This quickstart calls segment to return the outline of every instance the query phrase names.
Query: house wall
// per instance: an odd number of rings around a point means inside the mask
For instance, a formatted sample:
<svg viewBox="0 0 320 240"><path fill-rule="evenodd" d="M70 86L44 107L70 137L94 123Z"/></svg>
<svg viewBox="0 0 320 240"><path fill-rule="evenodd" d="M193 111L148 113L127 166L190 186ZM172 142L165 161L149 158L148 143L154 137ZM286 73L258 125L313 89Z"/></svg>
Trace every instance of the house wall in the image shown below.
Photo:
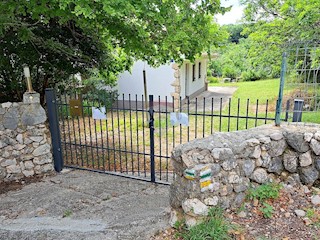
<svg viewBox="0 0 320 240"><path fill-rule="evenodd" d="M206 90L206 78L207 64L207 60L205 59L199 59L194 62L195 66L195 78L193 81L193 63L189 62L184 62L182 66L181 67L181 75L180 79L181 83L181 96L183 100L186 96L193 97L197 94L201 93L202 91ZM201 62L201 64L200 68L201 74L200 79L199 76L199 62ZM186 67L187 63L189 67Z"/></svg>
<svg viewBox="0 0 320 240"><path fill-rule="evenodd" d="M137 93L139 100L141 97L141 95L144 95L143 72L144 68L146 72L147 86L147 95L153 95L156 99L160 94L161 100L165 100L165 96L168 96L168 101L171 97L170 93L174 91L174 87L170 85L174 80L174 71L171 65L173 64L161 65L160 67L154 68L150 66L146 63L139 60L133 64L131 73L127 71L119 75L118 83L117 88L119 94L119 100L122 100L122 94L125 94L125 100L128 100L128 95L131 94L131 98L132 100Z"/></svg>

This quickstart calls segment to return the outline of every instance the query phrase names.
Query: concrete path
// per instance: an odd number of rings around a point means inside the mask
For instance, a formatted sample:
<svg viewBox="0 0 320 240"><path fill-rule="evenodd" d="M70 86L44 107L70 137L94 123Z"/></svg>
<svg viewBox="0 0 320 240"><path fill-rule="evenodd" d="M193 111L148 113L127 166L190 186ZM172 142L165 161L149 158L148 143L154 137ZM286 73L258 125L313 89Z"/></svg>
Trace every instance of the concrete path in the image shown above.
<svg viewBox="0 0 320 240"><path fill-rule="evenodd" d="M69 240L92 239L97 240L104 239L108 240L119 239L149 239L151 235L168 227L169 215L169 186L157 185L145 182L85 171L74 170L51 177L47 177L43 181L25 186L20 190L8 192L0 196L0 239L38 240L58 239Z"/></svg>
<svg viewBox="0 0 320 240"><path fill-rule="evenodd" d="M212 98L213 100L213 110L216 111L220 109L220 104L222 108L223 109L228 102L230 97L231 99L233 94L237 89L237 87L209 87L208 90L203 92L197 96L197 97L190 100L189 111L195 111L196 107L196 102L197 104L197 111L202 112L204 107L206 112L211 112L212 106ZM183 108L184 112L188 109L186 104ZM205 105L204 102L204 97L205 99Z"/></svg>

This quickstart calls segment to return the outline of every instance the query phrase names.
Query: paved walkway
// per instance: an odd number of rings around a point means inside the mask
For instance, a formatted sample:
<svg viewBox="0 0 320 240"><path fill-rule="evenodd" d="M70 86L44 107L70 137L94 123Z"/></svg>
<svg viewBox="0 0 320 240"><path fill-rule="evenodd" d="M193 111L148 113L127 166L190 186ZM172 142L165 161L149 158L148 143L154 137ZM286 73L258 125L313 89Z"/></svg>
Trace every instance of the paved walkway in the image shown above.
<svg viewBox="0 0 320 240"><path fill-rule="evenodd" d="M197 96L197 97L190 100L189 111L195 111L196 107L196 101L197 103L197 111L198 111L202 112L205 105L205 112L211 112L212 106L212 98L213 100L213 110L216 111L220 109L220 105L222 102L222 109L228 102L230 97L231 99L233 94L237 89L237 87L209 87L208 90L203 92ZM187 104L183 107L184 111L188 110L187 109ZM204 103L204 97L205 99L205 104Z"/></svg>
<svg viewBox="0 0 320 240"><path fill-rule="evenodd" d="M168 227L169 215L169 186L157 185L145 182L85 171L74 170L51 177L47 177L43 181L25 186L20 190L13 191L0 195L0 239L35 240L63 239L68 240L92 239L97 240L130 239L148 239L156 232Z"/></svg>

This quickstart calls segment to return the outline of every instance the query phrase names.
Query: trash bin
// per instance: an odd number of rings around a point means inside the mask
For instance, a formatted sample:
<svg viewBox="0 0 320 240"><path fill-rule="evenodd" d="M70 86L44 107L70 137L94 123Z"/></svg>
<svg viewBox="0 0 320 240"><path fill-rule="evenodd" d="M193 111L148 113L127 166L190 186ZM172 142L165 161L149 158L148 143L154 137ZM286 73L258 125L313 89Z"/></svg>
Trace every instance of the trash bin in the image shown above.
<svg viewBox="0 0 320 240"><path fill-rule="evenodd" d="M301 122L302 117L302 113L304 102L304 100L300 99L294 99L294 103L293 116L293 122Z"/></svg>

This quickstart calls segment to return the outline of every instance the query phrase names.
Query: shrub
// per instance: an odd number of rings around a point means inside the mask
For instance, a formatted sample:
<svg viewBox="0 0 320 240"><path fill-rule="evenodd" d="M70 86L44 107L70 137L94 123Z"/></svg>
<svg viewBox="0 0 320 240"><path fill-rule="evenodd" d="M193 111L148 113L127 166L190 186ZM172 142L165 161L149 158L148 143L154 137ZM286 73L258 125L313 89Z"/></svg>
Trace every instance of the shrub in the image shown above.
<svg viewBox="0 0 320 240"><path fill-rule="evenodd" d="M211 76L209 76L208 78L207 76L207 81L210 83L219 83L220 82L219 78Z"/></svg>

